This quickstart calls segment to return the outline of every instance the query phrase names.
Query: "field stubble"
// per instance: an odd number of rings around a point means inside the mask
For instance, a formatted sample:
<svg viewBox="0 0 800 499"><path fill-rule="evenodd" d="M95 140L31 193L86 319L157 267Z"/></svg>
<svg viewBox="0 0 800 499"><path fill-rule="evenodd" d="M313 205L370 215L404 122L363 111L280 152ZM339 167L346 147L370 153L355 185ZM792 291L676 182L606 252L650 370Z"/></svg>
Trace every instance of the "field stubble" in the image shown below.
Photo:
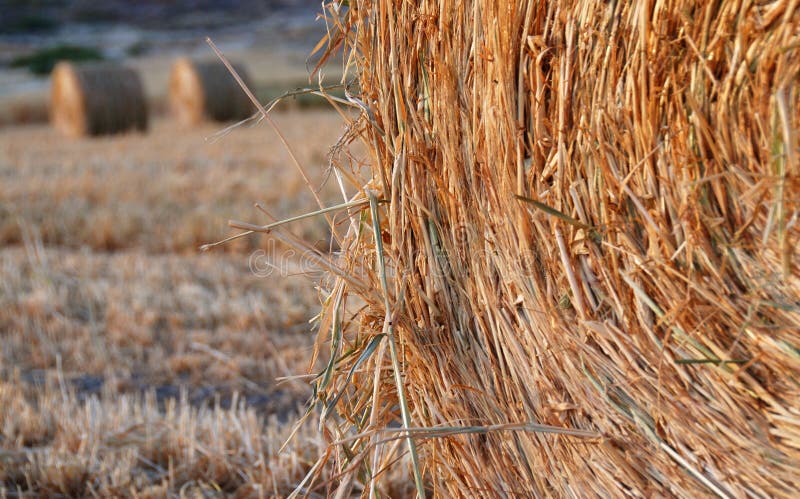
<svg viewBox="0 0 800 499"><path fill-rule="evenodd" d="M181 132L172 121L158 121L149 135L136 134L87 140L66 140L58 137L47 127L21 127L0 133L0 245L22 244L24 228L37 227L45 244L105 251L138 248L150 252L194 252L201 244L218 239L230 232L225 225L227 219L259 214L252 206L255 201L261 202L275 213L290 214L315 206L314 198L292 164L289 154L277 138L263 127L241 128L226 137L216 138L219 127L210 126ZM322 168L327 162L327 149L341 133L340 119L331 113L311 112L307 114L288 115L278 122L289 143L299 145L294 152L301 164L316 166L318 184L323 180ZM298 227L298 234L312 241L326 241L328 231L323 219ZM257 238L222 247L227 251L257 248Z"/></svg>
<svg viewBox="0 0 800 499"><path fill-rule="evenodd" d="M264 127L240 128L217 141L214 127L179 132L170 121L158 121L149 135L136 134L91 140L65 140L46 127L6 128L0 136L0 381L0 490L4 495L165 494L195 490L203 493L283 496L297 484L324 447L315 434L304 434L282 454L277 451L291 430L289 423L309 394L307 384L294 378L277 385L276 378L307 372L312 342L307 322L318 308L318 297L306 278L281 275L257 276L248 266L248 254L264 244L257 237L245 238L210 253L198 254L197 247L230 234L224 223L230 217L265 223L251 204L260 201L276 215L289 216L314 208L314 197L292 165L286 148ZM277 115L276 119L300 162L312 171L315 187L323 184L327 149L342 132L340 117L327 112ZM294 227L298 235L327 248L330 231L323 220L312 220ZM321 190L322 199L335 201L332 184Z"/></svg>

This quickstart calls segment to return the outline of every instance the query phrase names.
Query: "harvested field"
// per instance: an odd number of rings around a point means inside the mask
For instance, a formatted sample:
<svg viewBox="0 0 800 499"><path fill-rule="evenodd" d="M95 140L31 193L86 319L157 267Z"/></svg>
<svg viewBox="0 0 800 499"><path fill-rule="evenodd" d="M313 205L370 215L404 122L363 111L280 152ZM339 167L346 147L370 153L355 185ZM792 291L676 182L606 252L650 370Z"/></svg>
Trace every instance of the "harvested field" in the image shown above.
<svg viewBox="0 0 800 499"><path fill-rule="evenodd" d="M22 379L38 382L53 366L60 366L62 377L86 396L110 388L112 393L156 389L156 393L174 397L182 386L188 387L190 400L197 403L237 391L251 396L260 405L289 400L272 408L272 412L285 412L306 394L291 383L275 395L274 378L298 373L296 369L306 363L308 320L313 314L314 292L303 278L288 279L278 274L267 278L253 275L244 256L208 255L187 256L146 254L138 251L100 253L32 247L5 249L0 256L3 280L0 301L0 329L3 333L2 369L6 378L18 371Z"/></svg>
<svg viewBox="0 0 800 499"><path fill-rule="evenodd" d="M219 140L206 140L219 129L209 126L181 132L169 121L156 121L151 133L71 140L44 126L5 128L0 138L0 496L115 496L133 494L152 498L180 492L284 497L295 488L324 447L312 424L282 453L277 453L311 393L307 381L294 379L278 384L276 378L307 373L313 345L309 321L317 312L320 298L307 274L314 270L287 256L275 270L251 260L255 249L280 249L254 237L202 254L197 246L228 236L227 218L264 219L251 203L261 201L278 217L304 212L316 203L277 138L265 127L239 128ZM342 132L341 118L331 113L274 114L274 118L317 187L323 183L328 148ZM294 226L298 234L327 248L330 233L323 220ZM319 194L329 203L334 199L329 184ZM310 494L324 497L324 488Z"/></svg>
<svg viewBox="0 0 800 499"><path fill-rule="evenodd" d="M307 384L295 381L276 386L276 378L305 372L311 348L307 322L317 297L304 278L256 277L248 270L246 257L210 255L196 256L154 255L133 251L111 254L30 247L5 249L0 254L0 327L3 343L0 375L0 490L14 498L16 490L42 495L82 496L93 492L104 496L126 494L133 490L151 498L180 490L223 491L283 497L297 485L324 447L311 427L283 453L278 453L309 394Z"/></svg>
<svg viewBox="0 0 800 499"><path fill-rule="evenodd" d="M106 251L135 248L150 252L195 252L200 245L220 239L231 232L226 225L228 219L258 218L252 203L261 201L276 214L286 216L302 212L315 205L313 196L295 169L288 153L275 135L263 127L241 127L226 138L213 139L220 126L206 125L189 131L181 130L170 119L155 122L150 133L76 140L61 139L49 127L39 126L4 129L0 136L0 245L22 244L25 228L37 231L44 244ZM318 111L297 115L277 115L275 119L302 164L313 165L317 172L315 179L321 185L329 148L342 132L341 118L332 113ZM294 228L307 240L323 243L330 238L324 221L316 220ZM248 251L256 248L258 239L254 238L221 249ZM327 184L324 192L333 193L333 185Z"/></svg>
<svg viewBox="0 0 800 499"><path fill-rule="evenodd" d="M249 497L286 497L312 466L314 457L325 448L314 429L301 431L297 440L279 452L292 430L279 416L266 416L234 400L230 409L215 406L198 408L187 403L185 398L172 398L159 404L154 396L124 395L80 400L71 393L51 384L27 391L14 379L0 382L0 421L3 425L3 445L0 449L0 493L4 497L163 497L180 495L184 497L223 497L234 494ZM324 490L308 496L324 497Z"/></svg>

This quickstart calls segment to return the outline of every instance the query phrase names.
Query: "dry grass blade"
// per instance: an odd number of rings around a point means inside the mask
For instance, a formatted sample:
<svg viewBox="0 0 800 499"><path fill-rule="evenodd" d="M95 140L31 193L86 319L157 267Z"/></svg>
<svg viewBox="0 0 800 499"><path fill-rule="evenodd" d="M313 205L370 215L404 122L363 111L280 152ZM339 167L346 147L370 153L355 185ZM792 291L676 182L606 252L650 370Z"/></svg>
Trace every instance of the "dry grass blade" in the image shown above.
<svg viewBox="0 0 800 499"><path fill-rule="evenodd" d="M404 439L406 435L412 435L416 438L439 438L456 435L477 434L483 434L502 431L512 431L546 433L585 438L597 438L601 436L594 432L582 430L575 430L547 425L542 425L530 423L514 423L512 424L499 424L484 426L447 426L416 428L386 428L374 431L374 433L391 434L398 433L400 436L394 436L380 442L381 443L399 439ZM366 434L360 434L335 442L338 444L350 442L363 438Z"/></svg>
<svg viewBox="0 0 800 499"><path fill-rule="evenodd" d="M235 71L235 79L232 80L228 69L221 61L215 60L205 61L180 58L173 65L170 77L169 92L170 110L175 119L184 127L194 126L205 120L225 121L242 120L253 114L254 107L247 94L239 91L239 85L250 87L252 81L246 68L241 64L230 64Z"/></svg>
<svg viewBox="0 0 800 499"><path fill-rule="evenodd" d="M312 186L311 182L307 173L299 161L291 146L285 138L283 134L270 116L268 111L255 96L231 63L225 57L209 37L205 40L223 63L253 104L261 114L262 118L267 121L281 141L297 169L303 178L312 194L315 198L320 209L324 207L323 203L316 191Z"/></svg>
<svg viewBox="0 0 800 499"><path fill-rule="evenodd" d="M550 207L543 203L527 197L519 195L515 195L516 198L527 203L528 203L550 215L554 216L578 228L585 229L592 229L592 227L577 220L555 209Z"/></svg>
<svg viewBox="0 0 800 499"><path fill-rule="evenodd" d="M407 430L412 426L410 413L404 387L404 383L397 345L397 341L394 334L394 322L397 311L393 311L389 296L389 289L386 275L385 260L382 241L383 233L381 227L380 217L377 198L374 193L369 192L369 199L376 250L376 260L381 288L383 292L384 315L384 328L388 339L392 364L401 412L403 427ZM405 434L411 458L417 495L421 498L425 498L425 491L415 442L411 434Z"/></svg>
<svg viewBox="0 0 800 499"><path fill-rule="evenodd" d="M313 212L307 213L269 224L263 225L257 225L249 223L236 221L229 221L229 227L238 228L249 231L249 233L257 232L268 233L273 229L281 226L287 224L308 218L328 213L364 205L369 202L366 200L353 201L355 202L344 203L319 210Z"/></svg>
<svg viewBox="0 0 800 499"><path fill-rule="evenodd" d="M223 245L231 241L256 233L269 233L273 230L284 225L320 215L364 205L368 203L367 199L348 203L344 203L308 213L303 214L266 225L257 225L245 222L230 220L228 226L244 230L245 232L237 234L216 242L205 244L200 247L200 251L207 251L217 246ZM261 206L256 203L256 207Z"/></svg>

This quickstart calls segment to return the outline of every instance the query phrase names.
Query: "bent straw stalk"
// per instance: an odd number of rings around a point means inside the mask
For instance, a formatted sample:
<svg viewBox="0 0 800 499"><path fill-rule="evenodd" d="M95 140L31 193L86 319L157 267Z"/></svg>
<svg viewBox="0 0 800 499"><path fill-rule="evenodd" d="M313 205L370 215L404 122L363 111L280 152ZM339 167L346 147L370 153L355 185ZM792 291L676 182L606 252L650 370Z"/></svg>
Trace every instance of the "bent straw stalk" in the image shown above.
<svg viewBox="0 0 800 499"><path fill-rule="evenodd" d="M397 346L397 342L394 335L393 313L389 297L389 289L387 281L382 242L382 234L377 197L372 193L368 193L369 197L375 242L377 263L381 288L384 298L385 328L389 344L393 371L400 405L402 421L404 429L408 430L412 425L403 383L402 373ZM425 493L421 475L416 447L413 437L408 433L406 437L412 462L416 489L419 497L425 497Z"/></svg>
<svg viewBox="0 0 800 499"><path fill-rule="evenodd" d="M215 60L193 60L181 57L174 62L171 71L169 85L169 100L171 115L184 127L196 126L205 120L221 121L237 121L245 119L254 113L255 109L247 95L240 90L238 78L244 84L249 86L251 81L246 68L241 64L233 64L238 79L234 79L229 71L222 62Z"/></svg>

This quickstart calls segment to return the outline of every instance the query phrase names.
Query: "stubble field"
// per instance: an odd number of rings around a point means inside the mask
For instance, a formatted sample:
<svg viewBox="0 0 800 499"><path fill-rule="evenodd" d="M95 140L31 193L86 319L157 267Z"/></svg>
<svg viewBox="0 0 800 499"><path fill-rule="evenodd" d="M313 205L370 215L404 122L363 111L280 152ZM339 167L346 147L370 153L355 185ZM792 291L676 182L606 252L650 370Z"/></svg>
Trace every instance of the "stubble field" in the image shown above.
<svg viewBox="0 0 800 499"><path fill-rule="evenodd" d="M279 218L315 210L317 203L276 135L265 126L241 127L220 138L217 125L181 132L168 120L157 120L148 134L77 140L62 139L46 125L0 129L0 496L44 495L99 496L227 495L284 496L296 485L321 451L321 439L308 424L283 452L278 452L309 394L307 380L295 376L309 371L313 339L309 322L317 311L320 298L311 279L288 261L269 275L250 270L253 252L267 245L258 237L247 238L202 254L197 247L232 234L225 224L229 218L264 224L269 221L252 204L259 201ZM327 111L276 114L275 120L326 203L340 200L332 183L324 181L328 150L343 132L341 117ZM294 226L295 233L322 248L329 246L329 233L323 219ZM306 492L324 496L324 488Z"/></svg>

